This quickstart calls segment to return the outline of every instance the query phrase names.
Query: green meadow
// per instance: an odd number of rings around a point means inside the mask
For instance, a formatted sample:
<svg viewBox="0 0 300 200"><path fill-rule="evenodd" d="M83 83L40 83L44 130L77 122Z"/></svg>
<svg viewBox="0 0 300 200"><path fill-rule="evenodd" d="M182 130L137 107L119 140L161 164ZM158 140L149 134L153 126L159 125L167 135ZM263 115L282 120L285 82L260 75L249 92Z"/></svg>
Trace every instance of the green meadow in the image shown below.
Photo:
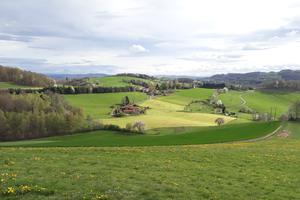
<svg viewBox="0 0 300 200"><path fill-rule="evenodd" d="M20 85L10 82L0 82L0 89L4 89L15 88L32 88L29 86L24 86Z"/></svg>
<svg viewBox="0 0 300 200"><path fill-rule="evenodd" d="M298 185L300 184L300 127L300 123L260 122L251 122L249 116L242 115L237 119L209 113L193 112L184 112L184 106L194 100L205 100L215 91L208 89L192 89L190 90L179 90L168 96L149 98L146 94L136 92L128 93L65 95L66 100L72 104L82 109L85 115L89 115L105 123L124 126L129 122L140 120L146 123L147 129L145 135L126 135L112 131L98 131L30 140L0 143L0 155L1 159L0 172L0 199L96 199L109 200L126 199L130 200L151 199L161 200L170 199L270 199L274 200L289 199L299 199ZM219 96L229 110L238 111L243 105L259 112L269 111L270 107L276 107L278 115L285 112L291 104L300 97L299 93L277 93L257 91L241 92L232 91ZM117 118L113 118L109 115L112 105L119 103L124 96L128 96L137 104L151 107L145 115ZM213 121L218 117L224 117L226 124L217 127ZM280 137L276 134L284 130L288 133L288 137Z"/></svg>
<svg viewBox="0 0 300 200"><path fill-rule="evenodd" d="M152 134L140 135L123 135L119 133L110 131L99 131L65 136L51 137L43 139L24 141L0 143L0 146L47 147L80 147L87 146L96 147L134 146L159 146L180 145L203 144L226 142L245 140L262 137L275 131L279 126L279 122L270 122L266 123L243 123L226 125L219 127L215 126L211 127L190 127L178 129L168 128L152 130Z"/></svg>
<svg viewBox="0 0 300 200"><path fill-rule="evenodd" d="M98 84L99 86L106 87L122 87L131 86L133 85L125 81L135 80L139 80L147 83L151 83L152 81L145 79L133 77L125 76L106 76L108 77L93 78L89 78L88 82Z"/></svg>
<svg viewBox="0 0 300 200"><path fill-rule="evenodd" d="M121 103L123 97L128 96L133 102L138 103L142 102L148 99L147 95L143 93L139 92L125 92L121 93L112 93L90 94L69 95L65 95L66 100L70 102L73 105L82 109L86 115L89 115L94 118L100 119L105 118L110 118L110 114L111 110L110 106Z"/></svg>
<svg viewBox="0 0 300 200"><path fill-rule="evenodd" d="M300 194L298 187L300 180L299 161L300 153L300 128L298 124L288 123L283 128L291 130L290 138L282 138L275 136L269 139L253 142L244 142L198 145L186 145L151 147L60 147L36 148L4 147L0 148L1 165L0 166L2 182L0 184L1 192L9 188L19 192L0 196L1 199L105 199L113 200L122 199L128 200L153 199L161 200L170 199L230 199L234 200L247 199L270 199L274 200L289 199L300 199Z"/></svg>

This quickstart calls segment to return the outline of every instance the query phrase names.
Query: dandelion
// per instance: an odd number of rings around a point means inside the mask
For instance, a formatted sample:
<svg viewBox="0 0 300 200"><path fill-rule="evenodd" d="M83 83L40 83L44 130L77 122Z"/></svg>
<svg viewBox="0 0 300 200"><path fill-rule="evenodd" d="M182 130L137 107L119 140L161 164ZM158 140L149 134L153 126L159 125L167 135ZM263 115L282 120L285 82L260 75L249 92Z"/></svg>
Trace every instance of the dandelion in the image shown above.
<svg viewBox="0 0 300 200"><path fill-rule="evenodd" d="M20 191L23 193L29 192L31 189L29 186L25 185L21 185L20 187Z"/></svg>
<svg viewBox="0 0 300 200"><path fill-rule="evenodd" d="M106 195L96 195L95 199L98 200L108 200L108 196Z"/></svg>
<svg viewBox="0 0 300 200"><path fill-rule="evenodd" d="M8 187L7 190L7 194L11 194L14 193L14 188L12 187Z"/></svg>

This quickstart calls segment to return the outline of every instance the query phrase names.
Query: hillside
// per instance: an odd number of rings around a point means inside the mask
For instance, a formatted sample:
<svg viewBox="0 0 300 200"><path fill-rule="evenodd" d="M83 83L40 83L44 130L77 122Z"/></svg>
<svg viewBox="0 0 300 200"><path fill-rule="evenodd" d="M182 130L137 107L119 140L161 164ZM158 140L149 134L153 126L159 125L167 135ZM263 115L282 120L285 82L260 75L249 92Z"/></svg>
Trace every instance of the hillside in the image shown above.
<svg viewBox="0 0 300 200"><path fill-rule="evenodd" d="M97 78L90 78L88 81L88 82L93 83L99 86L108 87L123 87L136 85L137 86L147 85L154 84L159 81L158 80L154 78L152 79L145 75L143 76L136 76L129 74L120 74L113 76L109 76Z"/></svg>
<svg viewBox="0 0 300 200"><path fill-rule="evenodd" d="M281 70L283 71L275 72L260 72L240 73L236 73L220 74L214 75L208 78L205 78L204 80L220 82L223 82L235 84L252 85L257 85L267 81L279 80L292 81L300 81L300 70Z"/></svg>
<svg viewBox="0 0 300 200"><path fill-rule="evenodd" d="M70 79L78 79L91 77L95 78L100 77L108 76L107 74L97 73L90 73L86 74L44 74L47 76L57 80Z"/></svg>
<svg viewBox="0 0 300 200"><path fill-rule="evenodd" d="M45 87L54 85L55 81L51 79L44 75L28 71L22 70L18 68L7 67L3 66L0 65L0 82L4 82L11 83L10 87L13 84L15 84L23 86Z"/></svg>

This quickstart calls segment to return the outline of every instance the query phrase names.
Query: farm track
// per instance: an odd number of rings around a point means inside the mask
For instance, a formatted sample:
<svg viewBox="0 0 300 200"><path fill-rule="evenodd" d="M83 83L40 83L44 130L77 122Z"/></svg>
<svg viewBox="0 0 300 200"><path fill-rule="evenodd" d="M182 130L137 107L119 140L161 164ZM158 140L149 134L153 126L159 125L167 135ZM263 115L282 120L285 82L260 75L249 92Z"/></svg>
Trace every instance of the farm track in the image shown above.
<svg viewBox="0 0 300 200"><path fill-rule="evenodd" d="M241 98L239 99L243 102L239 105L241 106L244 106L247 102L246 101L243 97L242 95L238 96Z"/></svg>

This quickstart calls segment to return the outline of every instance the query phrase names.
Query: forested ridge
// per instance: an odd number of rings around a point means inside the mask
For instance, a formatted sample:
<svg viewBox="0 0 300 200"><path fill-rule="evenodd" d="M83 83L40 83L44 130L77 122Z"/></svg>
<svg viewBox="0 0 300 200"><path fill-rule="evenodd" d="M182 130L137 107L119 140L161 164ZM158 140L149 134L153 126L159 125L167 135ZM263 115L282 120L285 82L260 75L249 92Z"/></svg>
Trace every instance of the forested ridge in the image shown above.
<svg viewBox="0 0 300 200"><path fill-rule="evenodd" d="M51 79L44 75L28 71L22 70L18 68L7 67L0 65L0 82L12 82L21 85L29 86L42 87L46 87L53 86L55 82L55 81Z"/></svg>

